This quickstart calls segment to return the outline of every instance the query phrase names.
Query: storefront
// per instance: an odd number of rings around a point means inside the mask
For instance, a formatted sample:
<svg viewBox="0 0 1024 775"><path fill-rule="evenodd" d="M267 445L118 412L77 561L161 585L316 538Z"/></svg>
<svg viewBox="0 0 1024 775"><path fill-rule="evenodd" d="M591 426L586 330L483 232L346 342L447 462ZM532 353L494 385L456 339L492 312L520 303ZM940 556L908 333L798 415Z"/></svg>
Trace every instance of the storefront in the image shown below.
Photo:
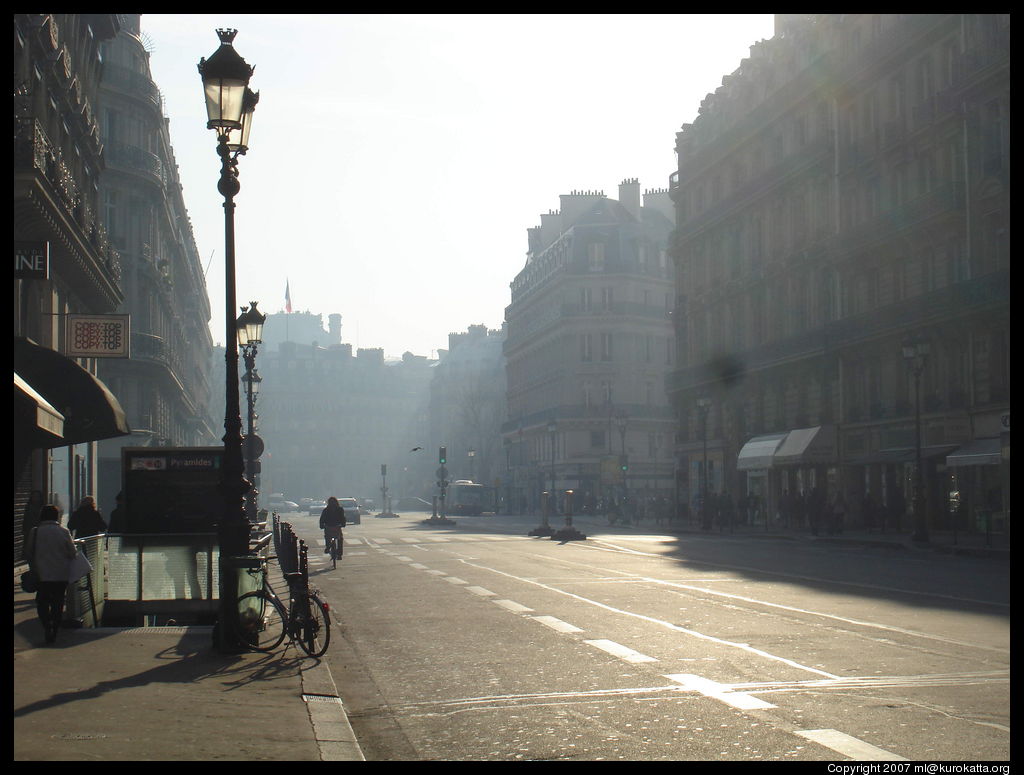
<svg viewBox="0 0 1024 775"><path fill-rule="evenodd" d="M737 459L737 471L746 473L746 486L744 494L748 503L755 504L747 511L753 511L754 519L771 520L777 517L782 493L780 474L774 467L775 456L789 434L784 432L753 437L743 445Z"/></svg>
<svg viewBox="0 0 1024 775"><path fill-rule="evenodd" d="M67 462L69 488L67 505L73 508L77 499L94 491L94 441L131 434L124 412L118 401L102 382L72 359L23 337L13 337L15 385L14 420L14 528L16 552L20 549L23 508L31 489L54 493L52 457L46 451L67 446L66 461L87 462L85 475L80 475Z"/></svg>
<svg viewBox="0 0 1024 775"><path fill-rule="evenodd" d="M966 443L947 456L945 461L949 471L949 508L954 521L953 526L958 530L983 533L1009 533L1009 509L1004 497L1003 442L1002 438L982 438ZM1006 447L1007 469L1009 448L1007 438Z"/></svg>

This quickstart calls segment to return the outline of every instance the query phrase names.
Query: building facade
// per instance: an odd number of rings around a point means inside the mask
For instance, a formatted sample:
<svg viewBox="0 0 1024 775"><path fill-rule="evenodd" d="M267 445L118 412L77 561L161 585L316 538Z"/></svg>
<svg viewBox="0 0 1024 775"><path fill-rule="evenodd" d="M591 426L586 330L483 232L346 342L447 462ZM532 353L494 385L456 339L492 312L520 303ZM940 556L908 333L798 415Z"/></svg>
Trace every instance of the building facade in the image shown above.
<svg viewBox="0 0 1024 775"><path fill-rule="evenodd" d="M472 325L464 332L450 334L448 350L439 351L439 360L432 370L429 407L430 433L426 446L432 473L437 467L436 452L440 446L446 446L449 480L469 480L497 488L495 493L502 494L507 477L507 459L502 443L501 428L506 416L506 399L503 345L505 341L505 330L489 330L485 325Z"/></svg>
<svg viewBox="0 0 1024 775"><path fill-rule="evenodd" d="M826 14L777 16L775 37L752 46L749 58L703 101L697 118L676 135L679 168L669 184L677 215L671 250L677 277L676 336L678 356L667 387L680 423L676 449L681 504L694 505L704 490L730 498L737 520L798 522L823 515L829 500L842 495L851 522L881 529L905 529L913 522L937 528L1009 528L1009 14ZM922 463L922 513L914 515L918 446ZM927 355L913 363L904 357L905 345L926 341ZM821 500L815 513L795 507L796 497Z"/></svg>
<svg viewBox="0 0 1024 775"><path fill-rule="evenodd" d="M353 354L351 345L338 342L324 345L281 340L276 347L261 345L255 362L261 385L256 405L257 432L266 446L260 462L260 498L279 492L296 501L300 498L353 497L378 499L382 482L381 465L388 465L388 486L392 494L406 482L410 448L421 445L427 429L424 408L433 361L407 353L399 360L386 359L381 349L362 348ZM283 315L268 316L264 337L279 336L270 330L283 324ZM242 391L243 419L246 412Z"/></svg>
<svg viewBox="0 0 1024 775"><path fill-rule="evenodd" d="M122 402L133 431L132 435L100 444L99 502L109 510L120 487L122 446L205 446L221 444L222 426L212 421L211 397L223 394L211 384L212 339L209 328L211 313L204 275L184 200L159 88L152 80L138 14L120 14L120 33L102 44L103 69L98 92L97 113L107 166L99 185L100 212L109 238L121 257L121 283L125 297L118 310L131 318L131 358L107 359L100 364L100 375Z"/></svg>
<svg viewBox="0 0 1024 775"><path fill-rule="evenodd" d="M110 14L14 14L14 192L13 225L15 248L14 305L14 546L16 563L22 550L22 517L30 491L39 490L47 501L61 504L66 514L83 495L95 493L97 474L97 440L124 435L130 430L119 402L96 375L98 357L69 357L68 324L70 314L107 315L116 312L123 301L120 261L104 230L98 189L105 162L97 115L99 81L102 69L101 44L118 33L118 18Z"/></svg>
<svg viewBox="0 0 1024 775"><path fill-rule="evenodd" d="M507 419L501 432L507 451L513 499L521 509L539 509L542 492L574 490L576 508L592 508L630 498L634 504L666 496L672 489L672 447L674 421L665 390L665 379L676 355L671 318L675 297L673 269L666 252L674 215L667 189L641 193L637 179L627 179L620 185L616 201L599 192L574 192L560 197L560 209L541 216L541 225L530 229L526 264L511 284L511 302L506 310Z"/></svg>

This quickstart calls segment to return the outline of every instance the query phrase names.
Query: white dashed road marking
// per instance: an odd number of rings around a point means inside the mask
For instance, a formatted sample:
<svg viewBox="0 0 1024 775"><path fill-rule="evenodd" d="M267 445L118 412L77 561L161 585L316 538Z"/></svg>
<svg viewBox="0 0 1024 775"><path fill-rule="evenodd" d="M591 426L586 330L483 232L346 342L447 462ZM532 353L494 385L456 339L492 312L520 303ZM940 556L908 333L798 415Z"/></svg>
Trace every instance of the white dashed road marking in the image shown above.
<svg viewBox="0 0 1024 775"><path fill-rule="evenodd" d="M857 761L897 761L906 760L905 758L865 742L859 739L833 729L821 729L817 730L810 730L796 731L795 734L817 743Z"/></svg>
<svg viewBox="0 0 1024 775"><path fill-rule="evenodd" d="M727 686L696 675L688 674L674 674L664 676L681 684L688 690L697 692L707 697L719 700L733 707L744 710L752 710L772 708L777 707L745 692L731 691Z"/></svg>
<svg viewBox="0 0 1024 775"><path fill-rule="evenodd" d="M552 616L535 616L531 618L557 631L565 633L582 632L583 630L559 619Z"/></svg>
<svg viewBox="0 0 1024 775"><path fill-rule="evenodd" d="M586 640L585 642L596 647L625 661L632 663L653 662L658 661L654 658L637 652L613 641L601 639L595 640Z"/></svg>
<svg viewBox="0 0 1024 775"><path fill-rule="evenodd" d="M492 601L497 605L505 609L515 613L530 613L534 610L513 601L505 599Z"/></svg>

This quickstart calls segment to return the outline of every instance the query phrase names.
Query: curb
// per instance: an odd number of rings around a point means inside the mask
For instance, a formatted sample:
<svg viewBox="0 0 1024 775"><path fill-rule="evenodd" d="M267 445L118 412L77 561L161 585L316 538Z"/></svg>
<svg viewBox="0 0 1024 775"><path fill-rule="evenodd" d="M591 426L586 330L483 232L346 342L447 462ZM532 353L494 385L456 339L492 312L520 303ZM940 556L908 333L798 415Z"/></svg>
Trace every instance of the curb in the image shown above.
<svg viewBox="0 0 1024 775"><path fill-rule="evenodd" d="M307 707L322 761L366 761L351 725L329 668L325 662L317 660L309 667L301 667L302 698Z"/></svg>

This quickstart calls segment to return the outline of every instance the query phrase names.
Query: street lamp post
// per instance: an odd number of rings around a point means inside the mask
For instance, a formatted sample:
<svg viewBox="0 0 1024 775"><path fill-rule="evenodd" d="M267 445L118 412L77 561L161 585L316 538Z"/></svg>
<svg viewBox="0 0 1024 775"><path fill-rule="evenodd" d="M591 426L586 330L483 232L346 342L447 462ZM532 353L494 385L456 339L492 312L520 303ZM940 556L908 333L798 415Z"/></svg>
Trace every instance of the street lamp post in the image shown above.
<svg viewBox="0 0 1024 775"><path fill-rule="evenodd" d="M533 536L552 536L556 531L550 526L549 514L556 502L555 477L555 445L557 426L555 419L550 419L547 425L551 440L551 487L549 491L543 491L543 473L538 460L538 479L542 491L541 496L542 523L527 534Z"/></svg>
<svg viewBox="0 0 1024 775"><path fill-rule="evenodd" d="M628 521L627 512L628 486L627 488L628 461L626 452L625 439L627 424L627 417L623 414L619 414L616 418L616 423L620 437L620 448L619 471L622 479L621 488L621 513Z"/></svg>
<svg viewBox="0 0 1024 775"><path fill-rule="evenodd" d="M237 31L232 29L217 29L221 45L209 59L202 59L197 66L203 83L208 116L207 128L217 131L217 153L222 162L218 190L224 198L225 224L225 353L226 371L224 455L220 488L224 498L224 512L218 526L220 561L220 608L218 646L224 650L237 650L240 646L232 623L237 616L238 568L231 558L248 555L250 527L244 508L244 496L250 485L244 475L239 397L238 351L236 346L234 200L239 191L237 158L246 152L252 115L259 97L247 88L253 70L235 50L232 44Z"/></svg>
<svg viewBox="0 0 1024 775"><path fill-rule="evenodd" d="M708 506L708 471L707 448L707 419L711 404L711 399L704 397L697 399L697 405L701 418L703 455L702 474L701 508L702 526L705 530L711 528L710 513Z"/></svg>
<svg viewBox="0 0 1024 775"><path fill-rule="evenodd" d="M550 435L551 445L551 486L550 491L553 497L555 497L556 489L555 485L556 477L555 469L556 449L556 438L557 426L556 421L552 420L547 424L547 429Z"/></svg>
<svg viewBox="0 0 1024 775"><path fill-rule="evenodd" d="M256 484L256 462L261 453L257 446L258 442L255 432L255 404L262 381L255 369L255 360L258 353L258 345L262 343L262 329L267 317L257 310L257 302L253 301L250 307L242 307L242 313L236 321L238 340L246 370L242 380L246 387L247 403L247 431L245 437L245 477L251 484L245 496L247 520L251 523L257 522L258 491Z"/></svg>
<svg viewBox="0 0 1024 775"><path fill-rule="evenodd" d="M930 343L919 337L904 342L902 349L904 358L914 377L915 401L915 455L914 508L915 531L913 535L913 540L927 543L929 539L926 512L926 502L923 484L922 450L921 445L920 382L930 351Z"/></svg>

